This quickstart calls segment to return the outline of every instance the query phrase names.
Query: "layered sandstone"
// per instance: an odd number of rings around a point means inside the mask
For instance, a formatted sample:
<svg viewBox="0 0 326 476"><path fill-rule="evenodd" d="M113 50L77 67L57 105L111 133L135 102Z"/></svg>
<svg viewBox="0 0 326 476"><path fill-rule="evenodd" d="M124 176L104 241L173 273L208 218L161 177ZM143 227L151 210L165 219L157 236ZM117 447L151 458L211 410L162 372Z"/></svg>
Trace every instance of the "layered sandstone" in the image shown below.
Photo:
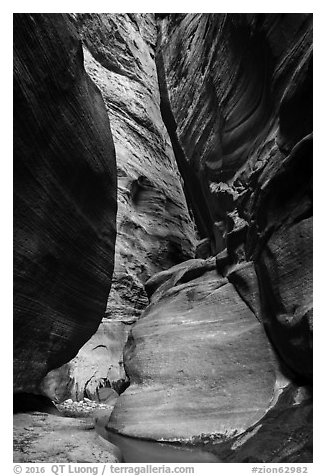
<svg viewBox="0 0 326 476"><path fill-rule="evenodd" d="M259 422L249 428L242 434L231 439L215 449L225 462L258 462L289 463L298 462L303 463L312 462L313 444L313 410L311 389L291 384L284 390L276 403ZM214 445L212 446L206 441L205 449L214 451Z"/></svg>
<svg viewBox="0 0 326 476"><path fill-rule="evenodd" d="M235 443L229 457L230 461L258 457L259 436L265 446L284 415L284 432L273 442L275 453L265 452L264 461L281 461L283 457L293 461L311 457L311 406L290 400L284 405L291 378L311 382L312 362L312 251L311 202L312 143L311 80L312 30L311 15L159 14L157 18L158 34L156 60L161 98L161 111L184 183L187 200L192 209L201 239L196 256L216 255L217 274L210 266L205 271L205 260L192 260L151 277L146 286L152 302L131 330L125 352L125 364L132 384L119 399L107 426L125 434L155 439L176 439L202 441L204 437L212 438L215 444L223 440ZM305 431L304 442L294 441L293 435ZM293 452L287 442L289 438L293 439ZM232 440L232 432L242 435ZM237 365L242 367L241 375L237 374ZM253 437L250 445L244 443Z"/></svg>
<svg viewBox="0 0 326 476"><path fill-rule="evenodd" d="M190 444L206 445L224 461L299 462L312 460L311 408L312 346L312 21L310 14L81 14L66 16L35 16L33 29L27 25L33 17L21 18L22 26L32 35L45 25L32 49L42 58L27 74L18 57L17 68L20 83L40 74L40 88L24 86L17 96L22 102L19 127L32 132L18 148L29 164L30 169L17 169L18 222L17 246L34 259L20 291L32 290L37 276L43 280L18 323L23 332L33 329L36 345L27 352L19 335L17 349L23 357L19 369L26 374L23 389L43 373L71 358L92 333L99 323L99 311L90 333L90 316L101 308L104 315L104 282L99 279L96 266L108 277L113 265L105 266L108 250L100 247L108 236L114 244L113 207L106 211L111 184L104 191L89 171L89 149L98 165L96 179L107 177L103 156L109 133L104 107L93 99L94 89L82 68L82 50L72 31L74 25L82 39L86 70L102 92L117 154L118 176L118 231L113 286L101 328L80 351L76 359L49 374L42 388L44 394L98 399L121 393L107 426L121 434L155 440L181 440ZM96 237L75 221L65 199L80 190L77 201ZM82 172L73 176L65 166L68 154L75 163L83 156L78 147L85 143L87 181ZM48 68L57 34L61 50L68 36L67 62ZM69 140L61 132L66 130L65 113L74 118L81 107L82 113ZM35 230L38 240L23 241L35 215L43 227ZM49 95L48 87L56 102L42 109L34 106ZM36 323L35 305L39 300L46 310ZM25 111L23 96L37 95ZM50 249L49 259L38 262L38 255ZM133 324L121 363L121 353L129 328ZM33 376L24 359L36 362ZM100 227L109 223L113 230L109 234ZM65 225L67 220L67 235L57 234ZM71 73L75 89L68 88ZM60 248L67 242L78 247ZM91 195L104 194L99 202ZM59 80L54 74L64 67ZM59 109L60 119L51 124ZM94 113L104 119L97 124ZM18 312L25 308L16 300ZM83 340L78 322L83 322ZM88 137L95 133L96 145Z"/></svg>
<svg viewBox="0 0 326 476"><path fill-rule="evenodd" d="M153 274L193 257L196 236L185 198L182 182L169 137L160 112L160 95L155 61L156 25L154 14L77 14L74 20L84 44L85 66L88 73L101 90L110 120L117 158L118 188L117 237L113 283L107 307L106 319L123 319L127 322L134 322L149 302L143 285Z"/></svg>
<svg viewBox="0 0 326 476"><path fill-rule="evenodd" d="M118 379L111 369L119 369L121 381L127 381L121 362L121 353L115 352L114 347L124 347L129 327L139 316L148 303L144 283L154 274L194 256L196 234L185 198L182 182L169 137L160 113L160 97L155 60L156 26L154 14L79 14L69 16L83 40L85 69L101 91L110 121L117 159L118 189L117 234L115 253L115 264L112 286L104 318L103 324L90 344L86 344L73 361L52 373L42 384L42 392L53 398L83 398L84 392L88 397L96 398L96 392L106 386L110 388ZM94 353L91 348L101 344L102 350L100 354L104 359L102 364L97 357L94 364ZM121 323L115 325L112 320Z"/></svg>
<svg viewBox="0 0 326 476"><path fill-rule="evenodd" d="M273 399L277 373L277 363L261 324L228 280L218 275L212 265L212 261L192 260L175 267L174 271L160 273L156 278L157 287L152 297L152 302L131 330L124 354L124 363L131 380L129 387L120 397L110 418L109 427L128 435L159 440L191 440L200 434L213 434L218 438L225 438L243 431L262 417ZM154 291L153 277L151 286Z"/></svg>
<svg viewBox="0 0 326 476"><path fill-rule="evenodd" d="M220 253L225 247L228 260L218 261L221 266L247 261L253 261L260 285L261 317L276 348L287 366L301 378L310 380L312 369L312 254L312 201L311 197L312 157L312 14L167 14L158 16L159 38L157 61L164 115L185 182L199 184L196 188L190 187L188 198L192 205L200 234L210 240L212 253Z"/></svg>
<svg viewBox="0 0 326 476"><path fill-rule="evenodd" d="M82 46L75 29L64 14L14 14L14 391L33 392L47 372L72 359L81 347L96 330L103 316L110 287L113 268L116 227L116 176L115 153L108 118L100 91L90 79L84 70Z"/></svg>

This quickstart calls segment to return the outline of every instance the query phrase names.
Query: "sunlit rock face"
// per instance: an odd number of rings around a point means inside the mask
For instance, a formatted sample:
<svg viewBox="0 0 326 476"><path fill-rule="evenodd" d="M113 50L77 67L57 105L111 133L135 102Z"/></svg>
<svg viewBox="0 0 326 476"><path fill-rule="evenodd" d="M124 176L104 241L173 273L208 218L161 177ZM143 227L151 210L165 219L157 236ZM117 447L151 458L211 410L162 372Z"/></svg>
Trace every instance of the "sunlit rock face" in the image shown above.
<svg viewBox="0 0 326 476"><path fill-rule="evenodd" d="M136 320L148 303L144 282L154 274L194 256L195 232L183 191L182 181L167 132L160 113L160 96L155 62L156 22L153 14L79 14L75 16L76 26L83 40L86 70L101 90L110 120L117 157L118 183L117 239L113 283L108 303L106 317L110 319L123 319L130 322Z"/></svg>
<svg viewBox="0 0 326 476"><path fill-rule="evenodd" d="M123 363L123 348L128 336L129 327L120 321L110 321L106 320L101 322L97 331L84 345L79 351L76 357L69 362L60 367L49 372L43 381L39 391L58 403L68 399L79 401L85 398L108 404L117 397L129 384L129 380L126 375Z"/></svg>
<svg viewBox="0 0 326 476"><path fill-rule="evenodd" d="M277 363L262 326L253 313L226 278L219 276L214 268L214 260L191 260L171 269L171 273L163 272L156 276L156 283L151 282L152 292L156 288L151 298L151 303L130 332L124 355L125 368L131 380L130 385L120 397L110 418L108 427L128 435L159 440L180 440L191 441L200 434L213 435L222 440L243 431L256 422L264 415L273 399L277 373Z"/></svg>
<svg viewBox="0 0 326 476"><path fill-rule="evenodd" d="M160 97L155 62L156 22L153 14L77 14L69 17L83 40L85 69L102 92L110 122L117 158L118 188L117 239L115 253L115 268L109 300L101 327L91 341L82 348L74 360L60 369L53 371L42 384L42 393L62 401L62 397L77 399L83 398L83 394L96 399L99 391L103 395L103 387L112 388L120 379L123 385L128 381L121 363L122 348L126 341L130 326L139 316L149 302L144 286L145 281L154 274L194 256L195 242L195 232L183 191L182 181L167 132L160 113ZM98 350L94 353L91 349L99 345Z"/></svg>
<svg viewBox="0 0 326 476"><path fill-rule="evenodd" d="M275 347L288 367L301 378L311 379L312 349L311 341L312 321L312 229L311 225L312 205L311 195L312 183L312 14L171 14L158 16L159 39L156 59L163 104L163 113L187 183L196 183L197 187L189 187L188 198L193 205L196 222L202 238L210 238L212 253L220 253L226 247L228 266L244 261L253 260L259 283L262 309L261 316Z"/></svg>
<svg viewBox="0 0 326 476"><path fill-rule="evenodd" d="M66 16L59 14L14 14L14 391L19 392L33 392L47 372L70 360L97 329L104 313L113 270L116 229L116 176L115 153L109 122L101 94L84 70L82 46L75 29Z"/></svg>

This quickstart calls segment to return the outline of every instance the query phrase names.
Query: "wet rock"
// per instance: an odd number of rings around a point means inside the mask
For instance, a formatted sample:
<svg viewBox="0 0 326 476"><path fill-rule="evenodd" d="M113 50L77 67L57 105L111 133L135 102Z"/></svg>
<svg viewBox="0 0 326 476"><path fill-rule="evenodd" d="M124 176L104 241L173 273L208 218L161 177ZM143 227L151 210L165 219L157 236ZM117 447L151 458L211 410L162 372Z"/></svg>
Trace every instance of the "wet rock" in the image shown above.
<svg viewBox="0 0 326 476"><path fill-rule="evenodd" d="M237 462L284 463L311 463L313 460L312 403L311 388L290 385L283 392L275 406L255 425L249 428L246 432L223 445L214 447L216 452L222 456L224 462Z"/></svg>
<svg viewBox="0 0 326 476"><path fill-rule="evenodd" d="M116 219L116 176L115 153L110 130L110 125L101 94L84 70L82 45L75 29L66 16L59 14L14 14L14 388L16 392L34 392L47 372L69 361L96 330L103 316L110 287L114 256Z"/></svg>
<svg viewBox="0 0 326 476"><path fill-rule="evenodd" d="M107 397L104 403L98 403L89 399L85 397L80 401L75 401L68 399L56 405L57 408L62 416L70 417L75 418L88 418L95 419L99 415L109 418L118 397L118 394L112 389L107 388Z"/></svg>
<svg viewBox="0 0 326 476"><path fill-rule="evenodd" d="M99 417L96 421L96 431L111 443L120 448L124 462L141 463L152 463L150 462L162 463L217 463L221 462L217 456L209 452L194 448L189 448L176 444L169 444L124 436L116 432L109 431L106 426L106 419Z"/></svg>

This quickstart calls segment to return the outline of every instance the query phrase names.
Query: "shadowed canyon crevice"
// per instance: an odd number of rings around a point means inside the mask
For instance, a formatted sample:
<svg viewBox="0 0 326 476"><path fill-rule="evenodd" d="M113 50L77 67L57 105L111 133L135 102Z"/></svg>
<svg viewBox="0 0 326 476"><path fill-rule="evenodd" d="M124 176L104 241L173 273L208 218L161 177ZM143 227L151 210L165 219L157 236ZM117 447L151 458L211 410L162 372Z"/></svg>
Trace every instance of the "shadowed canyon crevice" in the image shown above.
<svg viewBox="0 0 326 476"><path fill-rule="evenodd" d="M15 375L16 408L32 410L48 411L45 396L58 404L66 400L96 402L100 406L96 426L99 440L89 439L90 449L102 445L95 458L104 461L106 451L112 461L145 462L171 459L204 462L312 462L312 14L93 14L15 14L14 121ZM40 428L50 421L51 431L40 437L43 462L45 439L77 425L78 420L43 414ZM25 428L35 425L37 413L17 417L18 439L23 437ZM85 446L89 437L84 434L80 438ZM38 458L36 446L32 458ZM73 461L79 461L77 449Z"/></svg>

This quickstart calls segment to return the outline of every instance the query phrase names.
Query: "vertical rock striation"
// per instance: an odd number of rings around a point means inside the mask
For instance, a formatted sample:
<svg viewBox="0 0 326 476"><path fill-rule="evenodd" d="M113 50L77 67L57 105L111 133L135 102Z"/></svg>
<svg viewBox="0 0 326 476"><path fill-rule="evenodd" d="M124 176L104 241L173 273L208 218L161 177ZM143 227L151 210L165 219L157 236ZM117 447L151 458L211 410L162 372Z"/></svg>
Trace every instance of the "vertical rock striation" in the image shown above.
<svg viewBox="0 0 326 476"><path fill-rule="evenodd" d="M14 388L16 392L33 392L47 372L70 360L97 329L104 312L112 276L116 230L116 175L115 152L108 119L101 94L84 70L82 45L74 27L65 14L14 14Z"/></svg>
<svg viewBox="0 0 326 476"><path fill-rule="evenodd" d="M295 462L311 461L312 293L312 22L311 14L95 14L76 14L68 16L51 15L17 16L23 26L17 36L17 96L20 105L17 120L17 159L15 217L17 225L17 277L16 320L27 337L34 331L35 349L25 345L17 332L18 374L25 385L72 357L98 325L113 263L115 193L112 163L114 156L109 124L98 92L83 70L83 53L87 71L102 92L117 154L118 182L117 240L113 286L102 326L72 362L48 374L42 391L98 398L121 393L107 427L128 435L157 440L176 440L206 446L226 461ZM121 364L121 352L130 324L134 323L124 350L124 371ZM83 52L73 29L73 23L83 41ZM28 376L27 359L37 363Z"/></svg>
<svg viewBox="0 0 326 476"><path fill-rule="evenodd" d="M213 440L212 450L232 461L288 461L311 460L311 400L298 401L288 379L310 384L312 371L312 229L311 225L312 119L311 103L312 93L312 23L310 14L159 14L156 60L161 98L161 111L184 183L186 198L192 209L200 237L198 255L216 255L216 269L211 269L211 260L191 260L152 277L146 286L152 302L130 332L124 358L131 385L119 399L107 426L129 435L157 439L176 439L206 443ZM270 443L273 449L262 452L259 448ZM281 432L278 425L283 418L285 423ZM302 442L296 434L303 434Z"/></svg>
<svg viewBox="0 0 326 476"><path fill-rule="evenodd" d="M155 61L156 27L154 14L78 14L69 16L83 40L85 69L101 91L109 117L117 158L118 188L117 237L115 256L115 268L111 290L103 323L97 334L82 348L74 361L51 373L42 386L42 392L52 397L81 398L85 386L87 395L96 397L96 387L116 385L117 376L112 372L112 368L119 369L119 380L128 381L120 362L122 357L111 344L115 338L119 343L119 349L125 343L130 326L139 316L149 301L143 284L154 274L194 256L195 232L184 194L182 181L167 132L160 113L160 96ZM104 364L94 365L94 355L90 350L100 344L104 350L108 344L107 332L111 348ZM104 365L108 366L111 370L104 371Z"/></svg>
<svg viewBox="0 0 326 476"><path fill-rule="evenodd" d="M86 70L102 92L109 116L117 155L118 185L117 237L114 278L106 314L107 318L134 321L149 302L143 284L154 274L194 256L195 236L194 226L185 199L182 183L168 133L162 120L160 109L160 95L155 61L156 31L156 22L153 14L77 14L75 20L84 44Z"/></svg>
<svg viewBox="0 0 326 476"><path fill-rule="evenodd" d="M201 236L210 238L212 253L219 253L226 247L229 264L253 260L259 281L261 301L261 317L275 347L288 367L301 378L311 380L312 350L311 340L312 322L312 196L312 14L174 14L158 16L159 42L157 59L160 82L165 88L164 107L170 111L170 128L183 158L186 180L189 175L202 187L190 199Z"/></svg>

